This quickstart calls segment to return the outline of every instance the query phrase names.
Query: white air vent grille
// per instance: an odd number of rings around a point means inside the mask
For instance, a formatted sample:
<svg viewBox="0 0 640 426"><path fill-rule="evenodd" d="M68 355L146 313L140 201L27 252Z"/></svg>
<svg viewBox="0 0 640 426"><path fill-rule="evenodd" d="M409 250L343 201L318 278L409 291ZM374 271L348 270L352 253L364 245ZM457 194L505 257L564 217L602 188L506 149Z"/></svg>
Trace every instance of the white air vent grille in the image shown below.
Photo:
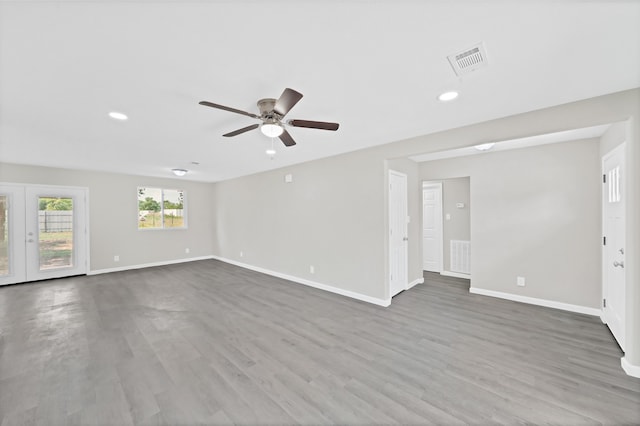
<svg viewBox="0 0 640 426"><path fill-rule="evenodd" d="M482 43L467 49L462 52L448 56L448 59L456 74L459 76L486 66L488 64L486 52Z"/></svg>
<svg viewBox="0 0 640 426"><path fill-rule="evenodd" d="M451 272L455 272L467 274L470 274L470 241L458 240L450 240L450 268Z"/></svg>

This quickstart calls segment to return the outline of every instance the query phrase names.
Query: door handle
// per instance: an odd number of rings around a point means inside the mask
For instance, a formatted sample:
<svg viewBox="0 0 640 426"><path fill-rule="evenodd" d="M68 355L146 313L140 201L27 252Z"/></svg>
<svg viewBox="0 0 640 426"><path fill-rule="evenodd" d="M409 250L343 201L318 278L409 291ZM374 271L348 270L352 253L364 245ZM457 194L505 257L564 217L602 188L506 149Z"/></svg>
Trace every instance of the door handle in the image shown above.
<svg viewBox="0 0 640 426"><path fill-rule="evenodd" d="M619 267L624 268L624 263L623 261L617 262L619 261L614 261L613 264L614 267Z"/></svg>

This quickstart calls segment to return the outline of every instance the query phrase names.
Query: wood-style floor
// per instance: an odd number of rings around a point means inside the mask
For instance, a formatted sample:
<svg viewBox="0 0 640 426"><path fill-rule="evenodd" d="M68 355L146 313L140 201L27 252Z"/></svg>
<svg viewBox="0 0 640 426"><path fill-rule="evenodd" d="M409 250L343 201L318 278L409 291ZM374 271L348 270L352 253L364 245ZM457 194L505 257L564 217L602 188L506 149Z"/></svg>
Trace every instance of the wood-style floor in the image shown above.
<svg viewBox="0 0 640 426"><path fill-rule="evenodd" d="M199 262L86 277L77 277L0 288L0 424L92 425L97 424L421 424L638 424L640 420L640 380L625 376L620 366L621 353L610 334L598 318L469 294L467 282L428 274L425 283L395 297L390 308L379 307L214 261Z"/></svg>

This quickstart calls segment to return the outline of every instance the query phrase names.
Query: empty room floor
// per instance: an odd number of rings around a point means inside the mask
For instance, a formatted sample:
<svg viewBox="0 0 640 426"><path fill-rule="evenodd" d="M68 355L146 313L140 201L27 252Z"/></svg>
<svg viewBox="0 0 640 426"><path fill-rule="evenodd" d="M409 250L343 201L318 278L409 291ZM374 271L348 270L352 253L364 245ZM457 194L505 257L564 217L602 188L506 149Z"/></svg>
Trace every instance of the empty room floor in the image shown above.
<svg viewBox="0 0 640 426"><path fill-rule="evenodd" d="M426 282L395 297L390 308L379 307L212 260L101 275L77 277L0 288L0 424L117 424L525 424L637 424L640 420L640 380L626 376L620 366L621 351L599 318L469 294L467 282L426 273Z"/></svg>

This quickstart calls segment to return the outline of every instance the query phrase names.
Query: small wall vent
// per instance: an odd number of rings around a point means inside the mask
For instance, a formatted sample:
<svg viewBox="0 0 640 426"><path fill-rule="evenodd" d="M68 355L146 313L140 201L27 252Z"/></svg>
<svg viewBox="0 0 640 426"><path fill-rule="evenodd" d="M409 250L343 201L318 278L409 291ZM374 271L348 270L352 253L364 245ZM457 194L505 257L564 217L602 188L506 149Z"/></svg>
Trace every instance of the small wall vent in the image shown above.
<svg viewBox="0 0 640 426"><path fill-rule="evenodd" d="M480 43L457 54L450 55L447 57L456 75L460 76L484 67L488 65L486 52L483 43Z"/></svg>

